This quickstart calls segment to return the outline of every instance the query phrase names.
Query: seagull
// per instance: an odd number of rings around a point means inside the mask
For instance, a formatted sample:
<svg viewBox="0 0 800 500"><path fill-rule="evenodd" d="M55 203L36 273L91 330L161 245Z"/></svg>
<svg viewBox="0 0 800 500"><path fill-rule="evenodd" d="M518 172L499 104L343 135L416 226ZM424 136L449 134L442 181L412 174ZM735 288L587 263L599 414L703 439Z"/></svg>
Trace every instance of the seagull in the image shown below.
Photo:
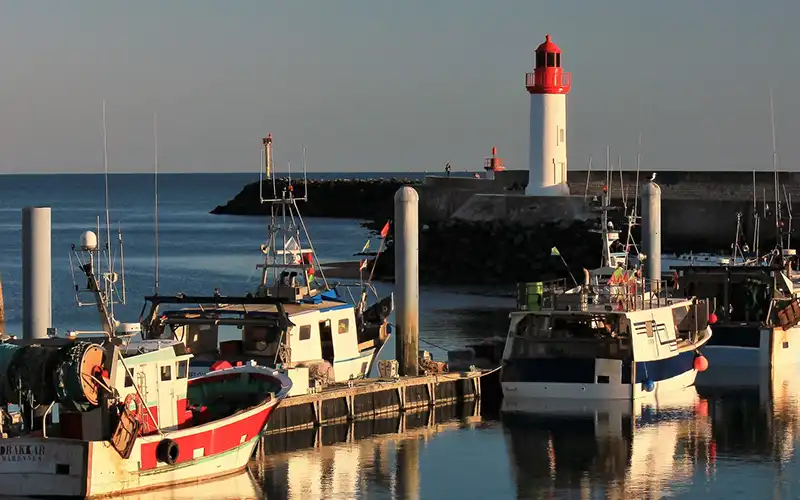
<svg viewBox="0 0 800 500"><path fill-rule="evenodd" d="M650 180L650 182L653 182L654 181L656 177L656 173L654 172L651 177Z"/></svg>

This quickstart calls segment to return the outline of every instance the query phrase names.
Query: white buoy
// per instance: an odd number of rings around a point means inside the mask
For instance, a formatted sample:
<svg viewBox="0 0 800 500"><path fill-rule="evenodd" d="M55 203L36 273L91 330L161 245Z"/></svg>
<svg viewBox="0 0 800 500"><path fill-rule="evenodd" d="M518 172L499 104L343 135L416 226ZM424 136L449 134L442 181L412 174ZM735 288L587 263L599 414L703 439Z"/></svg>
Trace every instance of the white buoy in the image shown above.
<svg viewBox="0 0 800 500"><path fill-rule="evenodd" d="M645 187L642 193L642 236L644 253L647 257L645 261L645 277L653 282L661 279L661 190L659 185L651 181Z"/></svg>
<svg viewBox="0 0 800 500"><path fill-rule="evenodd" d="M48 338L48 330L52 325L52 296L51 292L52 278L51 266L52 262L51 253L51 207L25 207L22 212L22 275L23 323L23 338L27 340Z"/></svg>
<svg viewBox="0 0 800 500"><path fill-rule="evenodd" d="M394 236L396 303L396 349L400 375L405 376L418 376L419 294L419 225L418 214L419 196L416 190L408 186L404 186L397 191L394 198Z"/></svg>

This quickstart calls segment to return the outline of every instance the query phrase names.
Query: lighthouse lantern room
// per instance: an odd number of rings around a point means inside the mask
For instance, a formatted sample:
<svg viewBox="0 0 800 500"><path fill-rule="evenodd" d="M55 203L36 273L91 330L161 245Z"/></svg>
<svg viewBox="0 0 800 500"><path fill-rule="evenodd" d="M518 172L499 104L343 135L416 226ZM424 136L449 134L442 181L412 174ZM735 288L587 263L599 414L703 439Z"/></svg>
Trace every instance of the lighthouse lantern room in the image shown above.
<svg viewBox="0 0 800 500"><path fill-rule="evenodd" d="M567 157L566 98L571 86L569 73L564 73L562 67L562 51L551 39L549 34L535 52L535 62L534 73L526 73L526 88L531 95L530 110L529 180L526 190L526 195L539 196L557 196L570 195L567 183Z"/></svg>

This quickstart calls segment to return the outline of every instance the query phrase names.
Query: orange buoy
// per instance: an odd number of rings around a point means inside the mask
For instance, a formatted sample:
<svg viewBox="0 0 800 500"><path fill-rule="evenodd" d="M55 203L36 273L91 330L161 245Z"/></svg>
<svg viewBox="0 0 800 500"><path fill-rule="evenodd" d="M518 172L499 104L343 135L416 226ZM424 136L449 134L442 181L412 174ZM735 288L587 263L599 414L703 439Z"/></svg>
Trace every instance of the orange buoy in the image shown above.
<svg viewBox="0 0 800 500"><path fill-rule="evenodd" d="M708 368L709 364L707 358L701 354L698 354L694 359L693 365L695 370L699 372L703 372Z"/></svg>
<svg viewBox="0 0 800 500"><path fill-rule="evenodd" d="M710 324L714 324L717 322L718 318L716 314L712 312L708 317L708 323Z"/></svg>

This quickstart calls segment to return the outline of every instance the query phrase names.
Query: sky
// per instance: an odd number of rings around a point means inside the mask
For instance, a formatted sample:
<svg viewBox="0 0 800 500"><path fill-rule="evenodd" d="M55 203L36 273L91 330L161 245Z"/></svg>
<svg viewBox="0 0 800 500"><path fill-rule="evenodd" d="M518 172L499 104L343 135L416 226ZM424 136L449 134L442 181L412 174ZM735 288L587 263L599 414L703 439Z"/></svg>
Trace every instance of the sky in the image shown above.
<svg viewBox="0 0 800 500"><path fill-rule="evenodd" d="M800 79L800 31L795 28L800 6L796 0L608 0L600 1L464 0L142 0L0 1L0 173L103 172L102 101L106 99L109 164L111 172L150 172L153 168L153 113L157 114L160 172L257 172L262 136L273 133L277 168L300 167L305 143L310 171L441 171L448 160L455 170L479 170L495 145L509 169L528 168L529 96L524 87L525 72L532 71L533 51L548 32L563 51L563 67L572 74L572 89L567 99L569 169L585 169L591 154L595 168L604 164L608 145L615 163L621 154L623 167L634 168L640 135L643 169L745 170L773 168L769 88L774 92L777 151L781 169L792 170L800 166L800 99L796 84Z"/></svg>

